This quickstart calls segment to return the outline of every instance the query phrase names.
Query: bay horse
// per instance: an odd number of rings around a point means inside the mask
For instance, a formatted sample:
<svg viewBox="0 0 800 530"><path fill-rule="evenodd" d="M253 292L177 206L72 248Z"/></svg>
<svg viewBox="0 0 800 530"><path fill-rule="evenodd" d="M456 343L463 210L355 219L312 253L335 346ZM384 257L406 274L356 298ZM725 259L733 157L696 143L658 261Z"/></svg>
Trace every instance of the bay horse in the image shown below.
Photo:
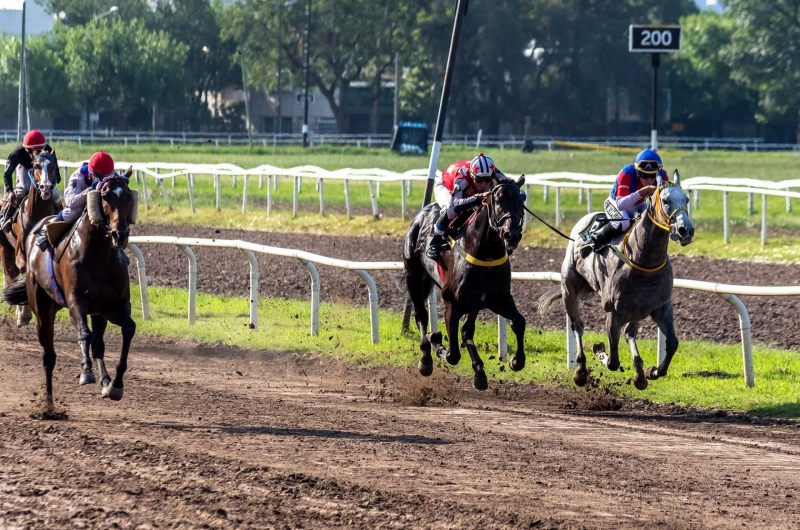
<svg viewBox="0 0 800 530"><path fill-rule="evenodd" d="M579 386L584 386L589 379L582 339L584 331L584 323L580 314L580 301L596 293L600 296L606 314L606 330L610 351L607 355L603 343L595 345L593 351L609 370L616 371L620 365L618 348L622 327L632 355L635 373L633 383L638 390L645 390L649 381L665 377L679 343L675 332L672 301L673 274L667 248L671 239L685 246L691 243L695 231L687 210L689 199L680 186L680 174L676 169L672 183L657 181L658 188L651 198L647 210L629 231L616 237L610 246L583 259L574 241L582 241L581 234L602 214L594 213L584 216L573 228L561 271L561 285L540 297L539 312L544 314L553 302L561 298L572 327L578 349L577 364L572 380ZM666 356L658 367L649 367L646 372L636 342L639 322L650 316L666 339Z"/></svg>
<svg viewBox="0 0 800 530"><path fill-rule="evenodd" d="M29 192L21 204L10 234L0 231L0 258L3 264L3 271L5 275L6 285L11 285L16 278L25 270L26 261L25 240L35 225L44 218L58 213L58 209L55 203L54 191L57 177L57 163L53 154L41 153L35 157L32 170L28 175L30 182ZM17 326L20 327L29 323L32 317L30 306L26 303L17 307Z"/></svg>
<svg viewBox="0 0 800 530"><path fill-rule="evenodd" d="M3 291L3 299L10 304L18 304L28 300L37 319L38 338L43 350L43 359L46 381L46 408L53 411L52 376L56 360L54 345L54 325L56 314L63 308L67 308L73 325L77 332L82 356L80 385L96 383L89 352L99 367L103 397L119 401L123 396L123 377L127 367L127 356L137 326L131 317L130 288L128 273L128 260L123 251L128 243L130 225L136 222L138 195L128 185L131 169L122 175L115 174L102 180L97 189L88 194L86 210L69 233L55 249L64 251L57 263L53 261L54 249L42 250L33 243L37 233L46 220L40 222L28 238L28 268L25 277ZM122 335L122 349L113 382L106 369L104 359L105 345L103 338L108 322L120 326ZM87 320L91 315L92 327L90 331Z"/></svg>
<svg viewBox="0 0 800 530"><path fill-rule="evenodd" d="M516 372L525 366L524 337L526 320L517 309L511 293L511 268L508 258L509 252L516 248L521 238L521 222L524 203L519 191L525 180L523 175L518 181L493 179L491 191L487 193L471 220L467 222L463 238L454 243L451 250L443 251L436 262L425 256L426 242L439 215L439 206L434 203L426 207L416 216L407 233L404 245L404 273L406 285L414 307L416 324L421 334L420 348L423 353L418 365L420 375L429 376L433 373L432 344L436 347L437 355L452 365L457 365L461 357L458 340L459 320L466 315L461 332L462 346L469 352L474 372L474 387L479 390L487 390L488 382L483 363L473 341L476 320L480 310L488 309L508 319L517 339L516 354L509 361L510 368ZM442 347L442 333L427 334L429 315L425 304L435 283L440 289L445 305L445 320L449 349Z"/></svg>

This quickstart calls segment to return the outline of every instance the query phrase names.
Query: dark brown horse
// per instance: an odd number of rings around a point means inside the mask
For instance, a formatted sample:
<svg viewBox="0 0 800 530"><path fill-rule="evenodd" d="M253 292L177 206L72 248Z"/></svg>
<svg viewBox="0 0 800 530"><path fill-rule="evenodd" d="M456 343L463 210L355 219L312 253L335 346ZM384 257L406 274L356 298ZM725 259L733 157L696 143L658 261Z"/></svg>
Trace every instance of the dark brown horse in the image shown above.
<svg viewBox="0 0 800 530"><path fill-rule="evenodd" d="M6 285L10 285L25 269L26 260L25 241L34 226L46 217L54 215L59 211L54 199L54 189L56 184L57 164L53 155L41 153L34 160L32 171L29 175L30 181L30 187L29 192L21 205L10 234L0 231L0 257L3 263ZM17 325L21 327L29 323L32 317L30 306L26 303L17 307Z"/></svg>
<svg viewBox="0 0 800 530"><path fill-rule="evenodd" d="M52 412L52 375L56 360L54 345L54 323L57 312L66 307L77 332L82 355L82 372L79 384L95 383L89 351L99 367L103 396L117 401L123 398L123 377L126 370L129 348L136 329L131 313L128 260L123 251L128 246L129 226L135 222L138 199L135 193L127 187L130 170L123 176L115 175L103 180L96 191L89 192L87 210L77 222L77 226L58 247L55 252L40 249L33 243L41 222L27 239L28 257L28 270L24 279L3 291L3 300L12 305L28 301L37 319L38 338L43 350L43 361L46 378L46 407ZM108 322L120 326L123 340L121 355L113 382L105 367L103 336ZM51 256L57 255L62 245L66 246L59 261L54 263ZM89 329L87 319L91 314L92 330Z"/></svg>
<svg viewBox="0 0 800 530"><path fill-rule="evenodd" d="M415 318L422 337L420 345L423 354L418 367L423 376L430 376L433 370L432 345L436 346L437 355L455 366L461 358L458 339L459 319L466 316L461 332L462 344L469 352L474 372L474 387L482 391L489 387L483 364L473 340L476 319L480 310L488 309L510 320L517 340L516 355L508 362L513 371L521 370L525 366L524 336L526 320L517 309L511 293L511 269L507 251L515 249L521 238L521 220L524 203L519 191L525 177L516 181L494 179L491 191L480 205L475 217L468 223L464 236L454 245L452 250L441 253L439 262L434 262L425 256L425 243L439 215L439 207L435 204L428 206L417 215L407 233L404 248L405 281L415 310ZM427 334L429 315L425 305L434 283L440 288L445 305L445 317L449 349L443 348L441 333Z"/></svg>

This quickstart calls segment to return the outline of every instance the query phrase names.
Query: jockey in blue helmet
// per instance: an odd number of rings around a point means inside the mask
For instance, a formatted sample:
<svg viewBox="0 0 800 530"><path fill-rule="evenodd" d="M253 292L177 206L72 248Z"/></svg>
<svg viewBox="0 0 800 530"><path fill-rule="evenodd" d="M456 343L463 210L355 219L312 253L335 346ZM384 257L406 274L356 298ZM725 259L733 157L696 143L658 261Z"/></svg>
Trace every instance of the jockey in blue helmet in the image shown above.
<svg viewBox="0 0 800 530"><path fill-rule="evenodd" d="M614 237L630 228L632 219L646 210L647 206L645 199L655 192L657 177L661 178L665 183L669 179L663 168L661 157L654 150L646 149L638 154L634 163L626 166L620 171L607 199L604 206L608 219L614 219L597 229L589 231L584 245L581 249L581 254L585 259L593 251L598 251L607 246Z"/></svg>

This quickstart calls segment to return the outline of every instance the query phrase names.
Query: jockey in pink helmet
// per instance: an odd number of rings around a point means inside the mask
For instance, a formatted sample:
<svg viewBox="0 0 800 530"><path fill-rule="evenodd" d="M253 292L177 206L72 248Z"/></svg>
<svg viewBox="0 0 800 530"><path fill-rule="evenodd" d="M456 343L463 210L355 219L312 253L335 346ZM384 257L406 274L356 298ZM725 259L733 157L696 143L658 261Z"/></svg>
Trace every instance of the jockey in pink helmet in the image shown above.
<svg viewBox="0 0 800 530"><path fill-rule="evenodd" d="M457 230L458 226L450 225L459 214L481 204L481 200L490 190L493 178L500 180L508 179L497 168L491 158L481 153L470 161L459 161L452 164L435 180L434 191L435 200L441 208L441 213L434 227L433 235L428 240L426 256L433 260L438 259L439 253L451 248L445 237L445 233L450 229Z"/></svg>

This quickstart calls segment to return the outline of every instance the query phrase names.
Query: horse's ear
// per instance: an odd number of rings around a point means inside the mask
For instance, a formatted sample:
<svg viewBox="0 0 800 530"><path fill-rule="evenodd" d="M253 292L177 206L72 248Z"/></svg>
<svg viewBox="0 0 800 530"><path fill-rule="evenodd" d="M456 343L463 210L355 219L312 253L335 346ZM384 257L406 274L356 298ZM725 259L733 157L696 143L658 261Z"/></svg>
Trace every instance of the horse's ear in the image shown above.
<svg viewBox="0 0 800 530"><path fill-rule="evenodd" d="M516 182L517 186L521 187L524 185L525 181L525 175L523 174L518 178Z"/></svg>
<svg viewBox="0 0 800 530"><path fill-rule="evenodd" d="M133 172L132 167L131 165L125 172L123 176L127 179L131 179L129 178L131 177Z"/></svg>
<svg viewBox="0 0 800 530"><path fill-rule="evenodd" d="M676 185L680 186L680 174L678 170L676 169L675 168L673 175L673 181Z"/></svg>

